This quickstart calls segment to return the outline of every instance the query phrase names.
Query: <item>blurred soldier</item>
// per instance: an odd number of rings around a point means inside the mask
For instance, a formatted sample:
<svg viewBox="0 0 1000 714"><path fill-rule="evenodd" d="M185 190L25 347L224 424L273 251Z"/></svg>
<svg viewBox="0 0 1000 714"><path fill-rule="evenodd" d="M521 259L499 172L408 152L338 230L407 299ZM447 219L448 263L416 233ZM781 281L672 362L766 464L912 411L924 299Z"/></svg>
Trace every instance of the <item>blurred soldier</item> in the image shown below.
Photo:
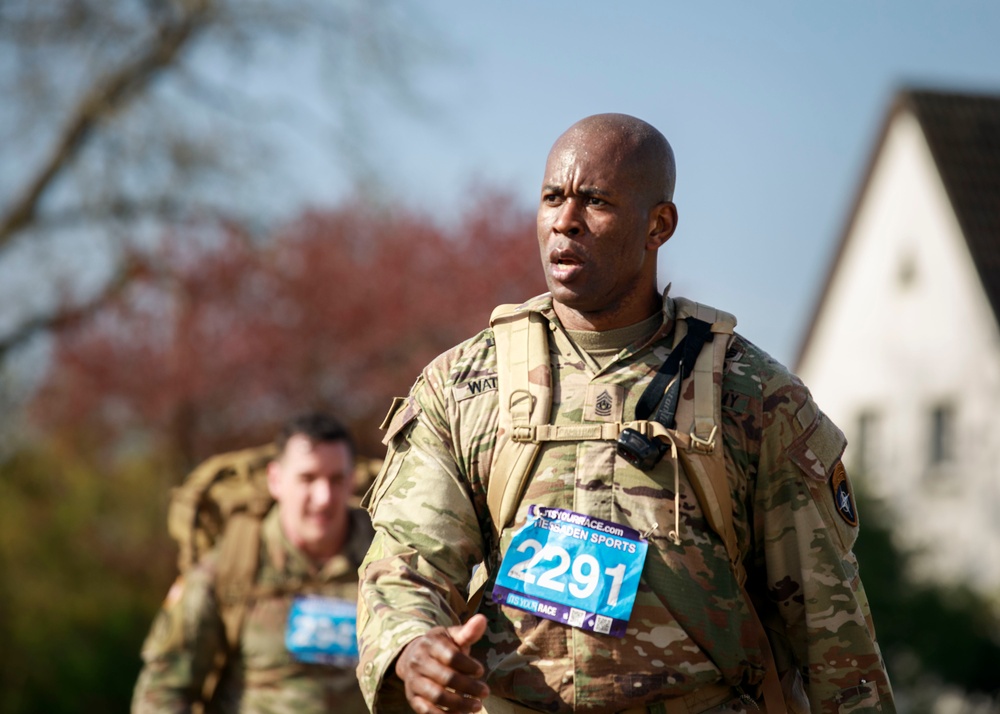
<svg viewBox="0 0 1000 714"><path fill-rule="evenodd" d="M196 474L208 474L196 488L199 503L211 497L215 506L202 512L232 512L218 544L184 572L170 591L143 648L144 666L134 691L133 713L206 711L211 712L327 712L335 709L342 714L367 711L355 677L357 569L372 539L371 521L363 510L348 507L354 486L354 442L340 422L320 412L289 420L276 440L273 460L263 460L251 450L216 457L190 476L187 483L198 481ZM218 494L227 487L243 504L238 508ZM266 487L263 468L246 466L248 457L266 465ZM262 495L264 506L254 513L254 495ZM172 532L179 500L176 496L171 510ZM197 509L188 509L189 521L198 521Z"/></svg>
<svg viewBox="0 0 1000 714"><path fill-rule="evenodd" d="M737 333L732 315L657 291L657 251L675 232L674 163L671 146L655 128L631 116L608 114L583 118L557 140L548 156L537 219L538 240L549 293L494 312L490 328L441 355L422 372L406 400L397 400L386 423L389 453L367 501L377 534L361 573L359 680L372 711L461 712L684 712L893 712L892 696L852 549L858 528L853 499L841 459L846 442L795 376ZM486 576L485 598L468 602L473 574Z"/></svg>

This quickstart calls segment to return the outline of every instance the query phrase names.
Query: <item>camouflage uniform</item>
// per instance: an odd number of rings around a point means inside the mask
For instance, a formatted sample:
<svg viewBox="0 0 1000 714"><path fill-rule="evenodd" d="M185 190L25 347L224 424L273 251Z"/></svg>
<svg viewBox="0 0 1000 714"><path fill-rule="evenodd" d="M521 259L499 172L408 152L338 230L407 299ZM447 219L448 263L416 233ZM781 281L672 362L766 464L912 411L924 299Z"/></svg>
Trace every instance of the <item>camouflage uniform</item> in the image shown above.
<svg viewBox="0 0 1000 714"><path fill-rule="evenodd" d="M488 619L487 633L471 650L484 665L491 693L544 712L615 712L689 694L724 681L756 695L765 663L722 540L709 528L685 475L680 477L680 546L666 537L674 522L674 477L669 457L644 473L616 455L614 441L545 442L513 524L501 537L502 554L533 503L563 508L651 532L641 583L625 637L620 639L558 624L521 610L494 604L488 592L480 610ZM895 711L852 548L858 530L837 512L831 482L846 443L840 431L818 410L802 383L758 348L736 334L727 352L723 385L723 439L739 543L748 571L748 586L763 620L778 631L772 638L784 681L792 685L800 674L813 712ZM402 685L391 669L403 646L432 627L455 625L471 616L465 600L471 571L479 561L499 562L485 497L498 426L497 369L491 331L487 330L438 357L425 369L391 423L387 463L368 496L377 536L362 568L358 677L373 712L403 711ZM553 393L552 424L570 424L595 420L592 397L600 390L624 395L609 421L632 420L638 399L671 350L674 301L664 296L663 323L652 339L630 345L597 374L578 353L557 320L547 294L527 303L549 320Z"/></svg>
<svg viewBox="0 0 1000 714"><path fill-rule="evenodd" d="M313 594L352 601L357 599L357 569L372 539L372 528L366 512L352 508L349 539L342 553L329 560L320 570L285 537L278 520L279 507L272 508L262 523L260 565L255 586L259 595L246 610L239 649L231 655L206 712L231 713L327 712L335 708L342 714L367 712L353 668L296 662L285 647L286 624L293 599L297 594ZM132 713L190 712L194 703L200 700L206 678L214 672L216 660L228 648L215 591L217 551L212 552L173 587L141 651L145 662L134 693Z"/></svg>

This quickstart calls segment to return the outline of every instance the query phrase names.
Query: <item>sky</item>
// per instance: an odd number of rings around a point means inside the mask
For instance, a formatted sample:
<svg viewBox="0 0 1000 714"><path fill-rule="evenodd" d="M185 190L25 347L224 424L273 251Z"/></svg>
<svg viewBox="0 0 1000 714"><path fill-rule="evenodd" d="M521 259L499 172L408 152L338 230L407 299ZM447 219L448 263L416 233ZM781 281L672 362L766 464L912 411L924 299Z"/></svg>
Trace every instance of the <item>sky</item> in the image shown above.
<svg viewBox="0 0 1000 714"><path fill-rule="evenodd" d="M264 75L233 75L241 90L260 90L264 111L249 120L273 133L281 172L244 172L245 185L228 186L236 195L248 194L251 180L263 182L270 205L260 211L292 218L307 205L331 206L350 196L353 186L344 156L323 134L348 104L360 122L358 136L385 196L444 220L468 210L484 187L504 190L532 211L537 203L546 154L557 137L574 122L596 112L625 112L659 127L672 144L677 161L678 229L660 253L660 280L678 294L736 314L740 332L791 368L883 122L895 94L904 87L1000 93L1000 3L995 0L839 0L825 3L764 0L569 2L434 0L384 0L408 42L424 45L426 59L408 66L406 77L418 102L406 104L384 99L356 104L332 101L320 86L342 67L317 65L315 48L276 46L264 56ZM317 121L268 123L294 103ZM22 261L8 261L0 282L12 280L22 264L44 261L27 249ZM0 179L19 175L10 162L0 173ZM375 0L347 0L366 8L378 6Z"/></svg>
<svg viewBox="0 0 1000 714"><path fill-rule="evenodd" d="M532 208L536 205L545 158L554 140L577 119L598 112L625 112L659 127L671 143L677 158L679 229L660 254L661 283L671 282L673 292L737 314L740 332L791 367L893 95L902 87L1000 92L1000 3L982 1L850 0L822 3L721 0L717 2L483 2L428 0L419 6L425 13L415 28L441 49L442 58L412 75L425 103L423 112L387 109L371 119L370 131L387 189L399 200L442 216L461 211L477 184L501 187ZM304 151L297 168L319 202L333 198L337 183L315 152Z"/></svg>

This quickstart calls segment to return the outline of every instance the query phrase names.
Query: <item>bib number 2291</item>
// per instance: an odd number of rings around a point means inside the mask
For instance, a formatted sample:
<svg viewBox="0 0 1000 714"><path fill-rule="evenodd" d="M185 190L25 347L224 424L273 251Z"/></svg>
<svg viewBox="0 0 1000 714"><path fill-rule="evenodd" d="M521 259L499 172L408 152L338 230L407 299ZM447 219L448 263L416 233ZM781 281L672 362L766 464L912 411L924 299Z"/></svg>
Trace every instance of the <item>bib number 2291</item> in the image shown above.
<svg viewBox="0 0 1000 714"><path fill-rule="evenodd" d="M528 585L537 583L538 586L560 593L567 591L567 585L562 576L570 569L572 581L568 583L568 593L576 599L587 599L595 592L601 580L601 566L596 557L585 553L572 557L567 550L559 545L550 543L544 546L536 540L530 538L523 541L518 548L518 552L534 551L532 556L513 565L508 572L508 577L519 580ZM604 576L611 578L606 604L610 607L617 605L626 568L622 562L612 567L604 568ZM555 561L555 565L543 569L537 578L535 572L542 563L550 563Z"/></svg>
<svg viewBox="0 0 1000 714"><path fill-rule="evenodd" d="M541 617L595 632L623 636L633 605L648 545L634 529L567 510L531 506L527 523L514 535L500 567L493 595L502 604L532 612Z"/></svg>

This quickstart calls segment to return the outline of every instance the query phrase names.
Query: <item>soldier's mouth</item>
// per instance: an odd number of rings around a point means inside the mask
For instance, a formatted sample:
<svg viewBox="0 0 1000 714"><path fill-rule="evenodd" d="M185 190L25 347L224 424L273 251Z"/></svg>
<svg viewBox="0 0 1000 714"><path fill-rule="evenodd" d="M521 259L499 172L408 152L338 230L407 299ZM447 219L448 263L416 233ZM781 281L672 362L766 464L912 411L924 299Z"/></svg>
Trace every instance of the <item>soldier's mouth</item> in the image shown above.
<svg viewBox="0 0 1000 714"><path fill-rule="evenodd" d="M551 251L549 258L550 262L550 272L552 277L559 282L566 282L574 278L583 268L585 262L583 258L572 251L564 250Z"/></svg>
<svg viewBox="0 0 1000 714"><path fill-rule="evenodd" d="M560 249L551 250L549 257L550 263L558 265L576 265L584 262L584 257L575 251L564 248Z"/></svg>

